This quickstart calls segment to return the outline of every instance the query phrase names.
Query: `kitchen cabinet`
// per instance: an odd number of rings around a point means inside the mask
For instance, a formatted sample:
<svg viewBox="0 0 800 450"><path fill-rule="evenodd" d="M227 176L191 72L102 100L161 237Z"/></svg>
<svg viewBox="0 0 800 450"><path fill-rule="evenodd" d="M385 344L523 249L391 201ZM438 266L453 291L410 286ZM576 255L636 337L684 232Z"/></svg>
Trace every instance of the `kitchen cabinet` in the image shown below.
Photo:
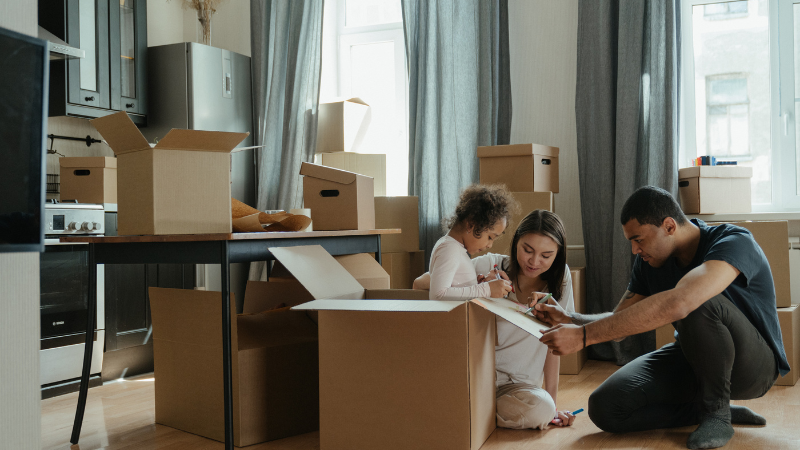
<svg viewBox="0 0 800 450"><path fill-rule="evenodd" d="M146 69L145 64L147 47L146 0L39 0L39 25L68 44L86 51L86 57L79 59L51 60L50 96L49 100L50 116L72 116L88 118L100 117L119 111L127 111L134 122L141 126L146 125Z"/></svg>

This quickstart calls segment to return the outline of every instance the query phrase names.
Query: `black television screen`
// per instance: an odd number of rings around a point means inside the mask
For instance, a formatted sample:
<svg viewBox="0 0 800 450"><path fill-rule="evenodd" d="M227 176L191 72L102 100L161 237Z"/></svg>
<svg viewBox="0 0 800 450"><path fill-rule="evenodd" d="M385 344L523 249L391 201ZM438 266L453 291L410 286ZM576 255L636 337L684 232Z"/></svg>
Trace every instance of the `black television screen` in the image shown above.
<svg viewBox="0 0 800 450"><path fill-rule="evenodd" d="M45 135L47 115L48 81L49 74L48 45L46 41L8 30L0 27L0 252L17 252L44 251L44 215L45 177L44 173L45 159Z"/></svg>

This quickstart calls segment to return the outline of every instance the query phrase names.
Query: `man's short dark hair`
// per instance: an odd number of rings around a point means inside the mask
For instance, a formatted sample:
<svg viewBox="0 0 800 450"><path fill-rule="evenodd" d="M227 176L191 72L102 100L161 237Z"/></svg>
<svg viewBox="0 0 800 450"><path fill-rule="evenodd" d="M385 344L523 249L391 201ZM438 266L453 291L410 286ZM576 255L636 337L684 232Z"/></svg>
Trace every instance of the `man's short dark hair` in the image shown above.
<svg viewBox="0 0 800 450"><path fill-rule="evenodd" d="M636 190L627 200L622 209L620 217L621 224L624 225L634 218L642 225L647 224L657 226L661 226L664 220L668 217L673 218L677 224L682 225L687 222L687 218L683 213L680 207L671 194L667 191L658 187L652 186L643 186Z"/></svg>

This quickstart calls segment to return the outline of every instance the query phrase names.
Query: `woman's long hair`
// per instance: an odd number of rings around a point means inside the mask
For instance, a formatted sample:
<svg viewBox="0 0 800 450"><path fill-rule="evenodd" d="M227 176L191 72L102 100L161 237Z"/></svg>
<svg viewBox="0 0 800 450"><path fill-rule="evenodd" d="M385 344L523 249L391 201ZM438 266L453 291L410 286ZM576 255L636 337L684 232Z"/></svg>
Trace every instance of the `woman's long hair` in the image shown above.
<svg viewBox="0 0 800 450"><path fill-rule="evenodd" d="M534 233L549 237L559 246L550 269L539 276L546 281L548 290L558 302L562 299L566 262L566 236L564 224L555 213L545 210L534 210L521 221L512 239L510 255L508 266L505 270L511 279L517 281L521 270L517 257L517 248L520 238L528 234Z"/></svg>

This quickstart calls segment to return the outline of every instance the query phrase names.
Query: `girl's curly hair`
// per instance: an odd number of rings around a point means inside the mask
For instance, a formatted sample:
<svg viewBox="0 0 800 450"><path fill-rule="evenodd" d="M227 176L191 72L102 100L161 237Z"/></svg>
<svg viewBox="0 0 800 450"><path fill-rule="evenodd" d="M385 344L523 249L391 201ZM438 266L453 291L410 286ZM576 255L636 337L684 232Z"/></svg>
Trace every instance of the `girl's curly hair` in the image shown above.
<svg viewBox="0 0 800 450"><path fill-rule="evenodd" d="M462 192L454 215L443 220L444 232L458 225L472 226L474 235L477 239L482 233L491 228L499 221L505 217L507 223L510 222L512 212L519 208L518 204L507 190L504 185L487 185L475 184L465 188Z"/></svg>

